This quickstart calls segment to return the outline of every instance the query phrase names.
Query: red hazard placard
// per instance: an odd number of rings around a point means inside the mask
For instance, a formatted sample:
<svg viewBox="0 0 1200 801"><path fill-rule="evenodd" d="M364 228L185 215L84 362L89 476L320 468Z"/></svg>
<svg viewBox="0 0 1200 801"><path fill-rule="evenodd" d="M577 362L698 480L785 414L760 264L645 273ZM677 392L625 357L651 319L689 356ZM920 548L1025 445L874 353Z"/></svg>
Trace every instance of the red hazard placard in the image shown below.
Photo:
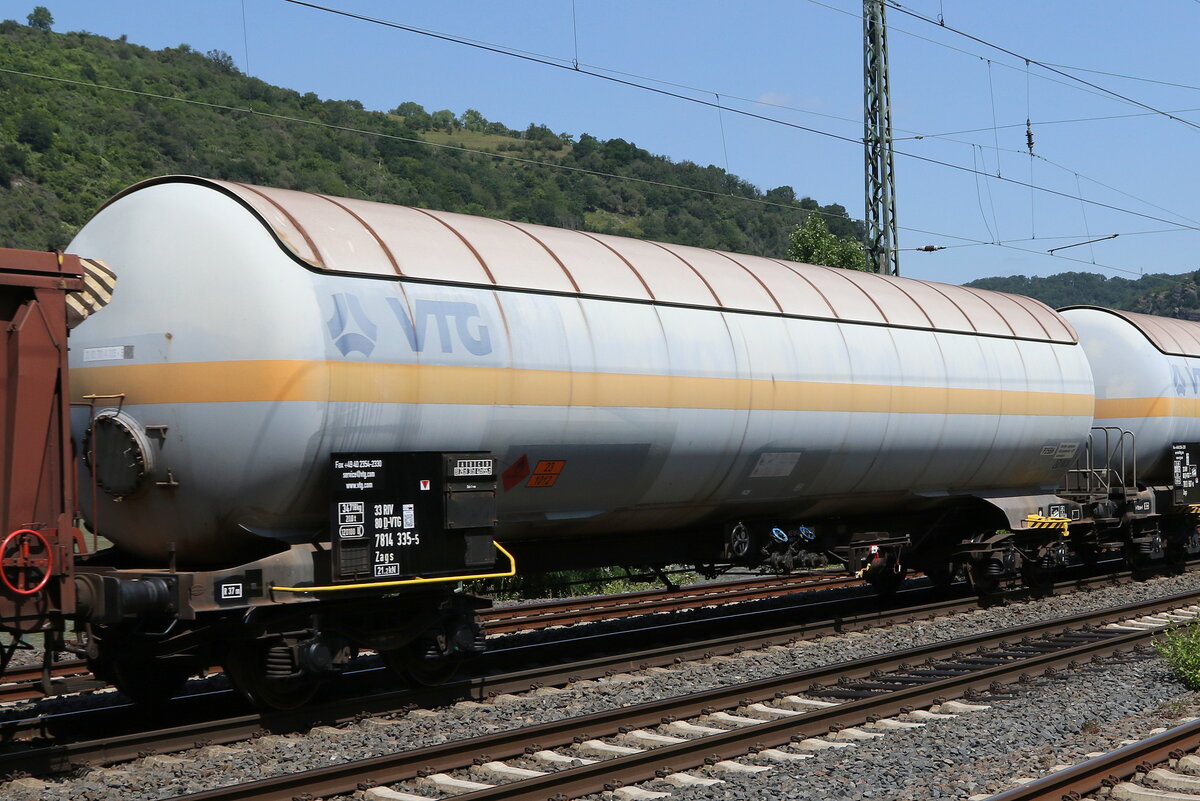
<svg viewBox="0 0 1200 801"><path fill-rule="evenodd" d="M529 461L527 455L522 456L506 469L505 469L501 475L504 490L508 491L519 484L529 475L530 471Z"/></svg>

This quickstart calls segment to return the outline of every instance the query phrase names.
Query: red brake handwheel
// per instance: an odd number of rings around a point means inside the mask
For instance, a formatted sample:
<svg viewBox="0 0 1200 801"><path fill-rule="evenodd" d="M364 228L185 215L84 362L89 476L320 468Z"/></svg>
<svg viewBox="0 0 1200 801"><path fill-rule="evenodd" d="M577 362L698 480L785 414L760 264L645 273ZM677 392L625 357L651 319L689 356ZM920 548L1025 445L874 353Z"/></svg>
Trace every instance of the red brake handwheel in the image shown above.
<svg viewBox="0 0 1200 801"><path fill-rule="evenodd" d="M52 554L49 542L41 533L30 529L19 529L8 534L0 545L0 581L8 590L21 595L32 595L43 589L51 576ZM40 571L41 575L34 581L35 571ZM9 575L15 572L16 576Z"/></svg>

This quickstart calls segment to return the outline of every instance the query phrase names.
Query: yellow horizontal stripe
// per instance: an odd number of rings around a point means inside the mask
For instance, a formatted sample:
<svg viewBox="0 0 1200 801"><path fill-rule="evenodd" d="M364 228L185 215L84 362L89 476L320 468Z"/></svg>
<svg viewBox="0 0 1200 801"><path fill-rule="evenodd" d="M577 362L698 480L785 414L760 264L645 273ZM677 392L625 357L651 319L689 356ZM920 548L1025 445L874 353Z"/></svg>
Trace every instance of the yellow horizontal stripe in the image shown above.
<svg viewBox="0 0 1200 801"><path fill-rule="evenodd" d="M127 404L153 404L306 401L488 405L625 407L1009 415L1091 416L1093 396L1084 394L749 379L716 378L458 366L282 360L110 365L73 369L71 379L75 396L125 393Z"/></svg>
<svg viewBox="0 0 1200 801"><path fill-rule="evenodd" d="M1168 397L1147 397L1143 398L1097 399L1095 403L1095 416L1097 420L1106 419L1163 417L1200 417L1200 399Z"/></svg>

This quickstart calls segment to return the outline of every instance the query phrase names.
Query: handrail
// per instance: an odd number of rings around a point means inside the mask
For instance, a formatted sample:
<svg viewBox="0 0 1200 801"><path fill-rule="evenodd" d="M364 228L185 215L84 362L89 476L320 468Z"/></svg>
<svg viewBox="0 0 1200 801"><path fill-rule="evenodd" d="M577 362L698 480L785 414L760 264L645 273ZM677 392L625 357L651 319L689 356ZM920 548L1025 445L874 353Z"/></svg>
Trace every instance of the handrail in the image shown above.
<svg viewBox="0 0 1200 801"><path fill-rule="evenodd" d="M1138 485L1136 439L1133 432L1115 426L1093 426L1088 435L1082 456L1083 466L1067 469L1062 490L1068 493L1092 493L1101 492L1108 495L1118 491L1125 496L1131 488L1136 491ZM1103 455L1098 459L1097 433L1103 433Z"/></svg>

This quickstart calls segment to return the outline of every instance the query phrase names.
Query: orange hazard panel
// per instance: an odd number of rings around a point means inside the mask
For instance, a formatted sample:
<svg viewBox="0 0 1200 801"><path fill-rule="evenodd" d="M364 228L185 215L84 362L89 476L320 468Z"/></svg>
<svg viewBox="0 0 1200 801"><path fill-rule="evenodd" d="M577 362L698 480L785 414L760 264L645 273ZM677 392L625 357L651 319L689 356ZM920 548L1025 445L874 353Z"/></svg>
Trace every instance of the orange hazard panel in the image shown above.
<svg viewBox="0 0 1200 801"><path fill-rule="evenodd" d="M541 460L537 464L530 479L526 485L531 488L538 487L550 487L554 485L566 464L566 460Z"/></svg>

